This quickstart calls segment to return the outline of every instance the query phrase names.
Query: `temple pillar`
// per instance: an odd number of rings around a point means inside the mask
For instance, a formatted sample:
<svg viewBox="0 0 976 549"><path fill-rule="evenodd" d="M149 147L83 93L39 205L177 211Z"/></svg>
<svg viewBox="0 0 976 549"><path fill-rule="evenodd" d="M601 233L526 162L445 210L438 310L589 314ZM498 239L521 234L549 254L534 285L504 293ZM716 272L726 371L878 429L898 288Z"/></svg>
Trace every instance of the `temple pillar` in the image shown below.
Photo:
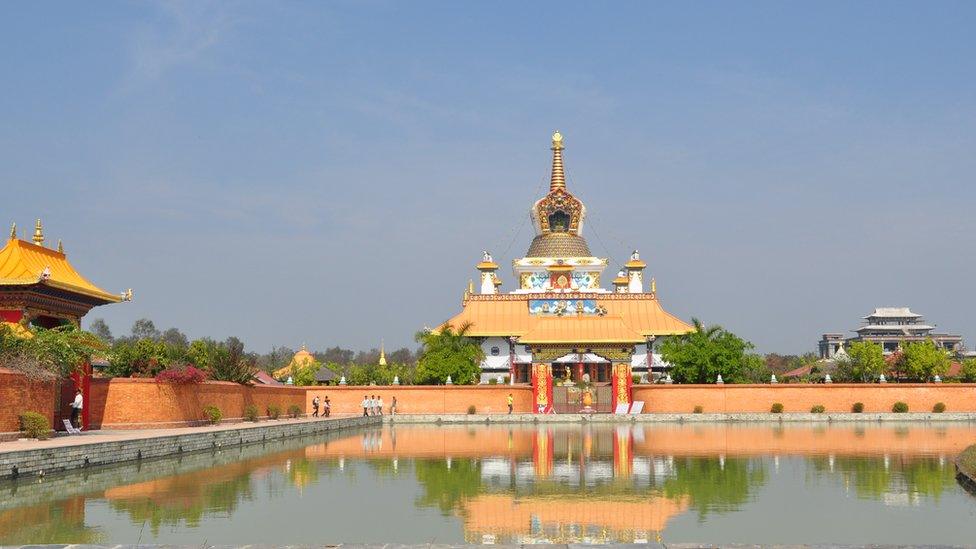
<svg viewBox="0 0 976 549"><path fill-rule="evenodd" d="M614 410L619 406L623 404L629 407L632 401L632 380L631 367L629 363L622 362L612 363L612 379Z"/></svg>
<svg viewBox="0 0 976 549"><path fill-rule="evenodd" d="M532 364L532 378L534 413L550 413L552 410L552 387L553 381L551 367L549 364Z"/></svg>

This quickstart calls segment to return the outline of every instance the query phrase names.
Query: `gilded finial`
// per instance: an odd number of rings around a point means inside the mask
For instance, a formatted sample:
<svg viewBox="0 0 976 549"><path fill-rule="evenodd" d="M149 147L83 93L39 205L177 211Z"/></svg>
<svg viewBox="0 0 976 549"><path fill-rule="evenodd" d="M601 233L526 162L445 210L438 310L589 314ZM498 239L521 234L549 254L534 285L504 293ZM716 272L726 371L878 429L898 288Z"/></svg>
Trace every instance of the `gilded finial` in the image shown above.
<svg viewBox="0 0 976 549"><path fill-rule="evenodd" d="M40 218L36 220L35 228L32 240L33 240L33 243L39 246L43 245L44 241L42 222Z"/></svg>
<svg viewBox="0 0 976 549"><path fill-rule="evenodd" d="M550 188L550 192L560 189L566 188L562 154L563 147L562 136L557 130L552 137L552 147L553 155Z"/></svg>
<svg viewBox="0 0 976 549"><path fill-rule="evenodd" d="M16 222L13 222L11 226L9 238L13 240L17 239L17 233Z"/></svg>
<svg viewBox="0 0 976 549"><path fill-rule="evenodd" d="M60 239L58 239L57 249L58 253L59 253L63 255L64 254L64 250L62 240Z"/></svg>
<svg viewBox="0 0 976 549"><path fill-rule="evenodd" d="M467 290L469 294L474 294L474 284L472 279L469 279L468 289Z"/></svg>
<svg viewBox="0 0 976 549"><path fill-rule="evenodd" d="M656 279L652 277L651 282L651 293L655 293L656 295Z"/></svg>
<svg viewBox="0 0 976 549"><path fill-rule="evenodd" d="M562 149L563 147L562 141L562 137L561 133L557 130L552 136L552 147L555 149Z"/></svg>
<svg viewBox="0 0 976 549"><path fill-rule="evenodd" d="M385 345L383 339L381 339L381 348L379 360L378 365L383 366L387 365L387 361L385 355Z"/></svg>

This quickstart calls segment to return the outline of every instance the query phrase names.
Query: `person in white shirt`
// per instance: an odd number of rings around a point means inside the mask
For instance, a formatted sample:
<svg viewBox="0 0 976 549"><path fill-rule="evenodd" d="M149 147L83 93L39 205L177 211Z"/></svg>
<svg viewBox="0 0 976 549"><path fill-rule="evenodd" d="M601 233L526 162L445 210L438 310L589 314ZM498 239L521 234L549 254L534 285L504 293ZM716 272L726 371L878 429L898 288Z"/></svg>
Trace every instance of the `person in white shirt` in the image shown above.
<svg viewBox="0 0 976 549"><path fill-rule="evenodd" d="M72 409L70 422L75 427L80 427L80 417L83 407L83 398L81 390L77 389L75 398L71 405Z"/></svg>
<svg viewBox="0 0 976 549"><path fill-rule="evenodd" d="M382 397L378 395L377 398L377 408L376 406L377 415L382 415L383 413L383 402Z"/></svg>
<svg viewBox="0 0 976 549"><path fill-rule="evenodd" d="M363 409L363 416L369 416L368 411L371 404L368 395L365 395L363 401L362 399L361 405Z"/></svg>

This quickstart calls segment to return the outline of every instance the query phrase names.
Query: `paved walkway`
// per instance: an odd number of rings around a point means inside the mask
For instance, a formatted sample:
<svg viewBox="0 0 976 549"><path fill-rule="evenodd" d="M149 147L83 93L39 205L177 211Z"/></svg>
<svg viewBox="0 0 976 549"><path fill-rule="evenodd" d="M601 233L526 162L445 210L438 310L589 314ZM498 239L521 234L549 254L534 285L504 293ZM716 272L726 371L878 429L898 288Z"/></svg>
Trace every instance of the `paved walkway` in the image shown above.
<svg viewBox="0 0 976 549"><path fill-rule="evenodd" d="M61 434L53 438L45 440L29 439L21 439L14 441L0 442L0 454L12 452L41 449L50 449L80 446L99 443L146 439L162 437L265 427L269 425L280 425L326 421L349 417L358 417L354 414L344 415L333 415L329 418L302 418L298 419L284 418L277 420L267 420L253 423L249 422L225 423L214 425L160 429L100 430L86 432L80 435L72 436Z"/></svg>

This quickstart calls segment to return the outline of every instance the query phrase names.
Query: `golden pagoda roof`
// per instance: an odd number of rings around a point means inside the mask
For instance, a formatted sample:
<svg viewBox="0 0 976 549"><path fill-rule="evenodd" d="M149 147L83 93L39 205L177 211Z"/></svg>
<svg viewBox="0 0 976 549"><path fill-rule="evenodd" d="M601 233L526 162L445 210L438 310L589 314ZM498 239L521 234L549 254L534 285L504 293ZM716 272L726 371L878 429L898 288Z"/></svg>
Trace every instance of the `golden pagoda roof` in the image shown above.
<svg viewBox="0 0 976 549"><path fill-rule="evenodd" d="M31 243L12 237L0 251L0 286L27 286L41 284L93 298L104 303L112 303L124 301L121 295L110 293L94 285L75 270L62 251L51 249L41 245L43 238L41 237L38 244Z"/></svg>
<svg viewBox="0 0 976 549"><path fill-rule="evenodd" d="M594 300L608 312L606 316L618 318L627 328L643 337L686 334L694 330L692 326L664 310L654 294L588 293L559 294L541 293L519 294L469 295L461 312L441 326L449 324L455 327L470 323L469 335L473 337L514 336L518 337L525 336L540 323L554 319L550 316L529 314L528 301L539 299ZM581 343L587 336L586 331L580 331ZM601 332L595 331L591 335L598 336Z"/></svg>
<svg viewBox="0 0 976 549"><path fill-rule="evenodd" d="M290 375L293 371L292 369L297 366L299 367L314 363L316 361L313 354L308 351L306 346L303 344L299 351L296 352L288 365L273 372L272 376L278 379Z"/></svg>
<svg viewBox="0 0 976 549"><path fill-rule="evenodd" d="M529 247L526 257L591 257L592 254L585 239L580 235L568 232L548 232L535 236Z"/></svg>
<svg viewBox="0 0 976 549"><path fill-rule="evenodd" d="M645 337L631 328L618 316L572 316L547 318L537 323L527 332L519 338L519 343L526 344L550 344L584 342L591 343L628 344L636 344L645 342Z"/></svg>

